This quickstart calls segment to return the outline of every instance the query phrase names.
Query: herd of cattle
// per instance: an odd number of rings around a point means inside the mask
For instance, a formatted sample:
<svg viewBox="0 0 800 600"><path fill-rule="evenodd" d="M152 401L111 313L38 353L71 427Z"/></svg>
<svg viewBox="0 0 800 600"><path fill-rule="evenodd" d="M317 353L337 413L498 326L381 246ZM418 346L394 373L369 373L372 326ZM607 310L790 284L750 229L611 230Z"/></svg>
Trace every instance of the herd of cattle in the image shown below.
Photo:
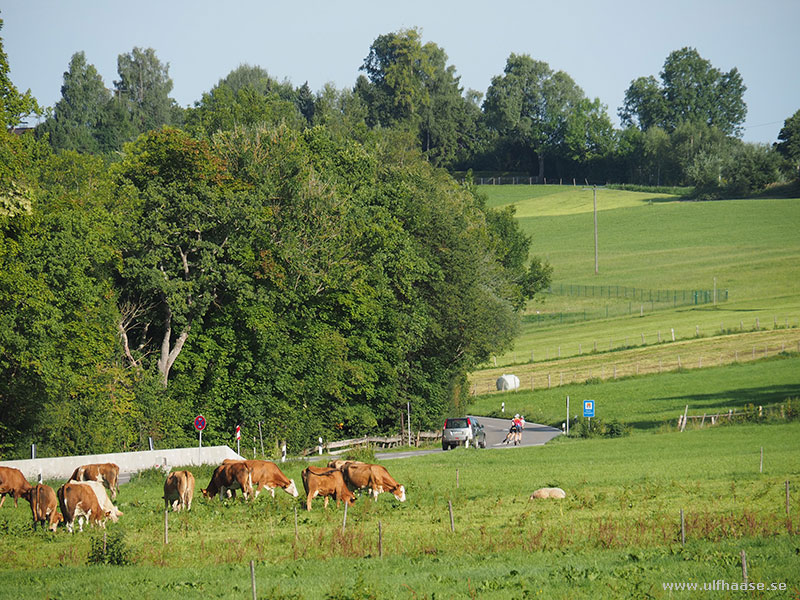
<svg viewBox="0 0 800 600"><path fill-rule="evenodd" d="M54 531L62 520L71 533L77 520L80 532L85 521L105 527L106 518L116 522L123 513L112 502L117 496L119 467L112 463L81 465L73 473L69 481L60 487L57 492L45 484L30 485L19 469L0 466L0 508L8 495L12 497L17 507L19 498L25 498L30 504L33 517L33 529L39 524ZM381 492L390 492L402 503L406 498L404 486L398 484L383 466L356 461L333 460L325 467L310 466L302 471L303 486L306 493L306 509L311 510L313 498L322 497L326 508L331 497L338 504L343 501L352 505L357 490L366 490L376 499ZM293 480L287 478L275 463L262 460L228 460L215 469L207 488L200 490L205 498L234 497L240 489L245 499L256 498L265 487L274 497L276 487L295 497L299 495ZM189 470L169 472L164 485L165 510L171 506L173 511L190 510L195 488L195 477ZM106 489L112 494L110 499Z"/></svg>

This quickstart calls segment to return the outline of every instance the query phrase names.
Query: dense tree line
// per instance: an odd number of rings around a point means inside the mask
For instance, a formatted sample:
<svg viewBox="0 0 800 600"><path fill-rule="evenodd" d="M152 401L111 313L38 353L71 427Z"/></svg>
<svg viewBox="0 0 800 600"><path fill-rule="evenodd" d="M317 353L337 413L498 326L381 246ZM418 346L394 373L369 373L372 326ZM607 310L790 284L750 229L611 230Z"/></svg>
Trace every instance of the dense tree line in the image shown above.
<svg viewBox="0 0 800 600"><path fill-rule="evenodd" d="M169 70L151 49L136 48L118 58L118 78L109 89L81 51L71 57L59 100L32 136L10 133L27 114L44 112L30 95L16 91L0 44L0 432L0 457L22 456L35 441L43 453L75 453L146 448L148 437L172 446L193 443L192 417L201 412L208 420L207 443L228 443L238 422L249 436L260 430L271 444L285 438L294 449L316 440L398 429L400 413L410 402L416 428L436 427L443 413L464 410L466 371L511 344L522 306L550 281L550 267L528 253L531 240L520 232L512 210L491 210L471 183L458 184L447 170L525 171L539 178L571 177L656 184L694 183L703 194L746 193L777 180L780 165L798 166L796 116L788 120L776 149L744 144L736 137L744 120L743 84L736 70L721 74L689 48L670 54L660 83L651 77L633 81L620 114L626 129L615 130L602 103L587 98L570 76L526 55L512 54L485 94L463 88L443 49L410 29L379 36L368 51L353 89L295 87L257 66L240 65L187 109L172 100ZM698 97L677 94L690 84Z"/></svg>
<svg viewBox="0 0 800 600"><path fill-rule="evenodd" d="M163 446L193 443L192 417L201 412L208 419L207 443L229 443L235 425L241 422L247 435L262 431L270 444L285 438L295 450L320 436L330 439L398 429L400 414L410 402L416 428L434 428L446 412L464 410L466 372L494 352L510 346L522 305L549 281L549 267L528 256L530 241L517 227L512 211L490 211L473 186L460 184L424 157L414 132L406 128L358 128L347 107L358 107L359 97L330 90L319 97L273 80L260 68L244 66L232 72L191 109L176 117L167 72L148 50L120 58L119 93L108 93L81 53L73 57L61 101L36 137L10 133L8 129L37 106L9 84L3 90L2 170L0 174L0 425L0 455L21 456L36 442L41 454L94 452L147 447L148 436ZM108 139L128 139L119 153L108 153ZM104 121L124 125L108 136ZM87 91L92 105L80 100Z"/></svg>
<svg viewBox="0 0 800 600"><path fill-rule="evenodd" d="M699 197L739 196L761 192L766 185L796 176L792 157L781 150L792 146L786 142L773 146L743 143L740 138L747 109L743 99L746 87L736 67L723 73L692 48L682 48L669 54L658 77L647 75L633 79L618 110L623 128L614 128L606 106L597 99L590 99L569 75L525 54L510 54L502 73L493 78L485 93L463 89L454 65L449 65L445 50L432 42L424 42L418 29L408 29L377 36L361 65L362 73L351 89L338 90L329 86L313 94L307 83L297 87L274 79L262 67L242 65L225 77L190 108L182 109L169 96L172 86L167 66L161 63L152 49L136 49L118 58L119 79L109 91L81 51L74 55L64 76L61 99L36 134L47 137L54 148L106 154L148 130L165 125L181 126L196 136L209 138L218 131L240 126L282 124L296 129L323 124L339 134L362 140L368 132L390 129L407 133L429 163L454 171L511 172L534 176L539 182L576 179L598 182L695 186Z"/></svg>

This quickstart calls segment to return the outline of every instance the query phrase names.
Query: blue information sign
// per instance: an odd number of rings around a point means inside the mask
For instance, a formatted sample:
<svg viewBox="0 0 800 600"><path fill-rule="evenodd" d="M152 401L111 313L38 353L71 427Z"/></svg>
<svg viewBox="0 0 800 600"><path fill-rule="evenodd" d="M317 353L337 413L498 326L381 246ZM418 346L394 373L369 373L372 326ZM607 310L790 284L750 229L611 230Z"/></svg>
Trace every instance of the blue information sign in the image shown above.
<svg viewBox="0 0 800 600"><path fill-rule="evenodd" d="M583 416L587 418L591 418L595 416L595 405L594 400L584 400L584 405Z"/></svg>

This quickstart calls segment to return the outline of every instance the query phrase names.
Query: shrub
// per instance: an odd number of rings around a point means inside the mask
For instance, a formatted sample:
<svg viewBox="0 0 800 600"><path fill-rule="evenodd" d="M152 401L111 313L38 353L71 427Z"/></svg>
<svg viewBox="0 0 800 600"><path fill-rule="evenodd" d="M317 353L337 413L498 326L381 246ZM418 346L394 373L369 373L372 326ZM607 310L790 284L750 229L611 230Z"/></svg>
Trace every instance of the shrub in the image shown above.
<svg viewBox="0 0 800 600"><path fill-rule="evenodd" d="M132 555L132 551L125 540L123 531L116 530L105 536L97 536L92 538L90 551L87 560L87 564L92 565L112 565L121 566L135 564Z"/></svg>

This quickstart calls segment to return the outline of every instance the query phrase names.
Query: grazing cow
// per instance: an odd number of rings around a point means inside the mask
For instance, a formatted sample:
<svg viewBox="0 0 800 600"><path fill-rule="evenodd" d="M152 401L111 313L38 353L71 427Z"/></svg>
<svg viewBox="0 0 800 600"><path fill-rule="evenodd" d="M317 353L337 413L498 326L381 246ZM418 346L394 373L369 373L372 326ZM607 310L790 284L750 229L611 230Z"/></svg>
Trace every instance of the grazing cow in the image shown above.
<svg viewBox="0 0 800 600"><path fill-rule="evenodd" d="M55 492L50 486L43 484L37 484L29 489L26 493L25 497L30 502L33 519L33 529L36 530L37 524L41 524L42 528L45 529L45 523L48 523L48 528L52 531L56 531L58 523L63 521L63 517L58 511L58 500Z"/></svg>
<svg viewBox="0 0 800 600"><path fill-rule="evenodd" d="M531 500L536 499L564 499L566 495L564 490L560 488L547 487L535 490L530 497Z"/></svg>
<svg viewBox="0 0 800 600"><path fill-rule="evenodd" d="M189 470L170 472L164 484L164 493L163 498L165 502L165 509L171 505L173 511L180 511L183 507L190 511L195 487L195 479L193 474Z"/></svg>
<svg viewBox="0 0 800 600"><path fill-rule="evenodd" d="M218 466L213 473L209 484L207 488L201 490L204 497L211 498L218 494L221 501L228 490L242 489L243 494L246 501L252 493L252 470L243 462L235 462Z"/></svg>
<svg viewBox="0 0 800 600"><path fill-rule="evenodd" d="M348 464L344 470L344 474L347 485L354 490L368 488L376 501L379 494L385 491L390 492L401 502L406 501L405 488L396 482L382 465L368 464Z"/></svg>
<svg viewBox="0 0 800 600"><path fill-rule="evenodd" d="M102 512L106 513L113 522L117 522L119 516L123 515L123 512L116 507L109 498L104 485L97 481L82 481L70 480L69 483L79 485L83 485L89 487L95 495Z"/></svg>
<svg viewBox="0 0 800 600"><path fill-rule="evenodd" d="M232 459L225 459L222 464L233 464L237 462L242 462L250 468L252 473L252 483L254 487L254 497L257 497L261 490L265 488L270 492L273 499L275 495L275 488L280 487L287 493L294 497L298 497L298 493L294 481L286 477L276 464L270 461L260 460L251 460L239 461Z"/></svg>
<svg viewBox="0 0 800 600"><path fill-rule="evenodd" d="M116 499L118 488L118 484L119 466L113 463L102 463L100 464L90 464L81 466L75 469L71 477L72 481L95 481L100 482L111 491L112 499Z"/></svg>
<svg viewBox="0 0 800 600"><path fill-rule="evenodd" d="M348 489L341 472L335 469L330 469L315 467L309 467L302 471L302 478L305 491L307 496L306 505L307 510L310 511L313 498L318 497L324 497L324 507L327 508L329 502L329 498L333 497L338 506L341 500L351 505L355 502L355 497L352 492Z"/></svg>
<svg viewBox="0 0 800 600"><path fill-rule="evenodd" d="M105 529L105 519L111 515L102 510L98 502L97 497L92 487L84 484L66 483L59 488L57 495L65 523L69 532L73 533L75 520L78 519L79 531L83 529L83 521L86 520L93 524L98 524Z"/></svg>
<svg viewBox="0 0 800 600"><path fill-rule="evenodd" d="M20 470L12 467L0 467L0 507L2 507L7 495L14 497L15 508L18 506L18 499L21 497L26 497L27 492L32 488Z"/></svg>
<svg viewBox="0 0 800 600"><path fill-rule="evenodd" d="M333 468L342 471L350 464L367 464L360 461L337 459L329 461L328 466L329 468Z"/></svg>

